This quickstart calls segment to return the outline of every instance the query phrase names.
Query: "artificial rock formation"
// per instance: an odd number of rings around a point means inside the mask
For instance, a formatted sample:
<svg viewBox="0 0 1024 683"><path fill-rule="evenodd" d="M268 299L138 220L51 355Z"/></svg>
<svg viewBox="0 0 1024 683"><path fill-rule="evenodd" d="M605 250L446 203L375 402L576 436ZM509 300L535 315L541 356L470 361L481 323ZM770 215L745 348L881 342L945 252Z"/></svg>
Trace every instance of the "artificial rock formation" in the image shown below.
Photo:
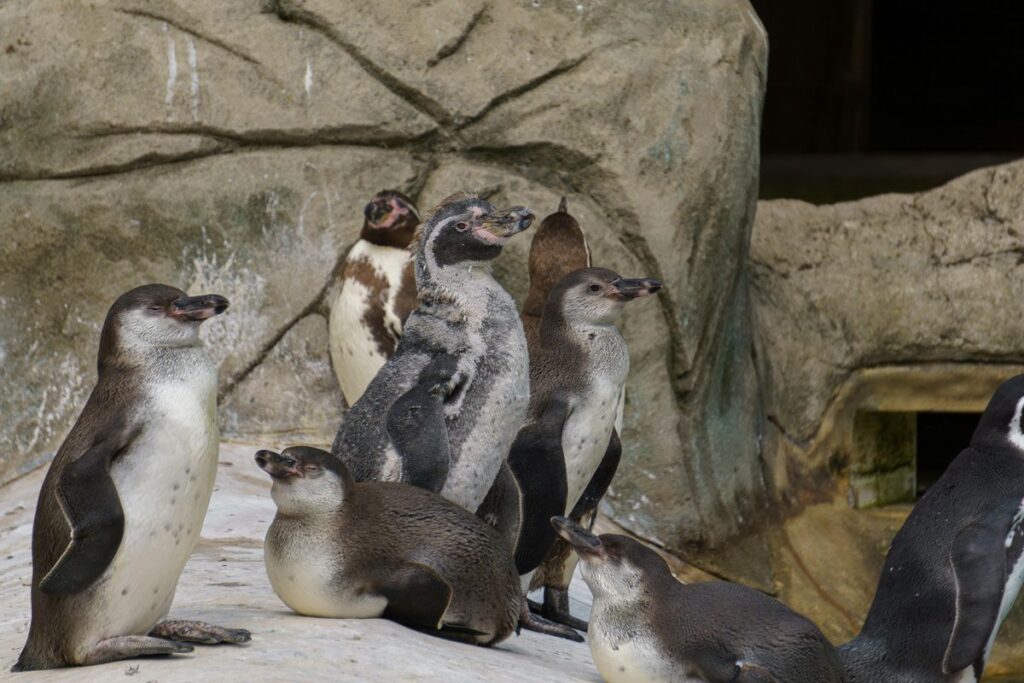
<svg viewBox="0 0 1024 683"><path fill-rule="evenodd" d="M623 327L632 352L622 469L608 501L620 524L676 548L690 542L715 543L739 531L766 504L757 437L761 427L745 268L757 183L757 144L766 65L766 36L746 0L609 3L363 0L240 0L179 2L14 0L0 5L0 376L0 430L9 445L0 459L0 480L41 462L61 440L92 382L97 333L107 306L123 290L150 280L226 295L233 302L228 314L205 330L208 348L221 366L221 412L226 433L293 438L288 426L329 440L343 405L325 364L323 294L336 264L358 233L362 204L381 187L400 188L427 209L455 189L477 190L500 202L530 204L541 217L565 194L589 235L595 264L665 281L663 295L629 311ZM524 293L527 238L516 238L495 267L500 278L517 297Z"/></svg>

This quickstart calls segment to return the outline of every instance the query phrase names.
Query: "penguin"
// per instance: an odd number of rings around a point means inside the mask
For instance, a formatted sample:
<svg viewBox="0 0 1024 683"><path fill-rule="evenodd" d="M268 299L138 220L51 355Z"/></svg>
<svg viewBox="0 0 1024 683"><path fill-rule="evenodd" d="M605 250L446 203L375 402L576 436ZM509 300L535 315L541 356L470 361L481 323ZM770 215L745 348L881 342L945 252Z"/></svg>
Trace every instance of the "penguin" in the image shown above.
<svg viewBox="0 0 1024 683"><path fill-rule="evenodd" d="M135 288L120 296L108 311L101 335L98 358L98 379L88 401L51 464L41 488L34 521L32 547L31 621L28 638L13 671L24 671L101 663L146 655L185 653L193 649L188 643L242 643L251 639L248 631L189 621L162 621L171 606L179 576L198 539L213 488L219 447L216 417L217 374L198 337L200 323L226 310L229 301L218 295L189 296L175 287L153 284Z"/></svg>
<svg viewBox="0 0 1024 683"><path fill-rule="evenodd" d="M626 279L606 268L585 268L565 275L551 292L544 310L535 355L531 357L531 398L528 421L513 444L507 462L479 514L513 539L518 567L529 590L545 587L545 601L539 612L548 619L585 631L586 623L568 614L568 587L575 565L567 545L558 541L548 520L554 515L564 515L589 524L616 471L622 451L614 423L629 367L628 347L614 324L629 301L658 292L662 284L654 279ZM518 506L494 501L518 500ZM503 487L515 493L496 491Z"/></svg>
<svg viewBox="0 0 1024 683"><path fill-rule="evenodd" d="M364 221L360 236L344 260L329 317L329 339L332 364L347 405L354 405L378 370L394 352L405 321L417 304L413 262L408 248L420 222L418 210L408 197L396 190L385 190L376 194L364 209Z"/></svg>
<svg viewBox="0 0 1024 683"><path fill-rule="evenodd" d="M1024 433L1021 414L1024 409L1024 374L1007 380L998 388L981 417L968 447L959 454L939 479L923 494L890 546L871 607L858 637L840 647L839 654L850 683L885 680L893 683L974 682L980 680L998 632L1024 581Z"/></svg>
<svg viewBox="0 0 1024 683"><path fill-rule="evenodd" d="M536 356L542 314L550 292L564 276L574 271L591 266L591 256L585 234L578 222L568 211L566 198L562 197L556 211L544 218L532 239L528 259L529 287L521 315L528 348L532 357Z"/></svg>
<svg viewBox="0 0 1024 683"><path fill-rule="evenodd" d="M840 683L844 680L835 649L814 623L770 597L748 587L721 581L684 585L673 576L666 562L654 551L625 536L610 534L596 536L566 517L555 517L550 522L581 558L581 575L594 596L588 638L595 667L607 683L674 683L685 680L712 683Z"/></svg>
<svg viewBox="0 0 1024 683"><path fill-rule="evenodd" d="M466 510L428 490L398 482L355 482L340 459L323 450L308 447L291 447L280 453L264 450L256 453L256 464L273 478L271 493L278 511L267 532L264 553L266 568L273 590L289 608L303 615L334 618L387 618L405 625L453 639L489 646L505 640L517 628L524 613L528 615L509 547L497 533Z"/></svg>
<svg viewBox="0 0 1024 683"><path fill-rule="evenodd" d="M529 398L528 355L522 325L513 300L491 275L490 265L510 238L528 228L534 217L524 206L500 210L476 196L459 193L443 201L423 225L415 250L415 268L419 305L409 318L395 352L344 417L331 451L342 458L356 481L376 480L399 481L427 488L474 512L493 482L526 415Z"/></svg>

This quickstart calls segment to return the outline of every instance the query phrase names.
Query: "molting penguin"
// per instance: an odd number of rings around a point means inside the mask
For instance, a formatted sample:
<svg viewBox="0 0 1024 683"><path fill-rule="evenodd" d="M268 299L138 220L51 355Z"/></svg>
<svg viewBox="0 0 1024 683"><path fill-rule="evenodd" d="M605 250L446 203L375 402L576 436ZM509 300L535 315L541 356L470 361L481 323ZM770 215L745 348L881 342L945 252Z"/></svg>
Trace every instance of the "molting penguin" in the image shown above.
<svg viewBox="0 0 1024 683"><path fill-rule="evenodd" d="M1004 382L992 397L967 448L957 456L937 482L922 496L891 544L874 599L859 636L839 649L849 682L885 681L894 683L969 682L980 680L997 633L1024 582L1024 433L1021 420L1024 407L1024 374Z"/></svg>
<svg viewBox="0 0 1024 683"><path fill-rule="evenodd" d="M21 671L100 663L138 656L187 652L193 648L178 641L206 643L249 641L248 631L226 629L199 622L162 621L171 606L178 578L198 538L211 495L217 467L216 372L197 336L201 322L226 310L229 302L217 294L192 297L173 287L148 284L121 295L109 310L102 330L98 362L98 380L82 412L50 466L39 496L33 531L32 619L27 642L13 670Z"/></svg>
<svg viewBox="0 0 1024 683"><path fill-rule="evenodd" d="M379 369L394 352L405 321L417 304L413 261L408 248L420 222L418 211L410 199L398 191L381 191L364 208L364 222L360 236L347 255L339 279L338 293L330 309L329 326L330 351L332 363L347 404L351 406L356 402Z"/></svg>
<svg viewBox="0 0 1024 683"><path fill-rule="evenodd" d="M427 490L395 482L355 482L339 459L320 449L293 446L280 454L261 450L256 456L257 464L273 477L272 496L279 510L267 533L264 554L268 575L275 592L293 611L310 616L341 618L389 618L401 624L488 646L507 638L516 627L523 606L519 582L508 547L496 532L464 509Z"/></svg>
<svg viewBox="0 0 1024 683"><path fill-rule="evenodd" d="M709 683L839 683L843 681L835 649L813 623L772 598L745 586L719 581L686 585L678 581L658 553L625 536L607 534L597 537L565 517L554 517L552 524L582 558L582 576L594 595L588 638L593 659L601 676L609 683L675 683L681 681L703 681Z"/></svg>
<svg viewBox="0 0 1024 683"><path fill-rule="evenodd" d="M657 292L662 285L653 279L625 279L609 269L591 268L576 271L562 278L550 295L544 310L536 352L531 358L531 398L528 424L521 430L489 498L478 512L515 541L517 568L528 579L530 590L546 586L543 616L583 630L587 624L568 615L568 589L575 563L567 545L558 540L548 520L554 515L567 515L577 522L590 522L616 471L622 450L614 424L629 368L628 347L614 324L627 302ZM519 505L507 504L516 497L497 489L510 489L508 478L513 479ZM508 526L516 529L509 535Z"/></svg>
<svg viewBox="0 0 1024 683"><path fill-rule="evenodd" d="M574 271L591 266L591 257L584 233L577 220L568 212L566 198L562 197L556 212L545 217L533 236L528 258L529 288L521 316L531 358L536 356L542 313L551 291L564 276Z"/></svg>
<svg viewBox="0 0 1024 683"><path fill-rule="evenodd" d="M533 217L525 207L515 207L501 211L475 196L456 194L444 201L424 224L415 252L416 280L420 306L410 315L395 354L380 370L363 395L346 414L331 450L343 459L355 479L400 481L428 488L470 510L476 510L491 485L525 417L529 398L528 356L522 326L513 300L490 274L490 262L499 255L508 239L529 227Z"/></svg>

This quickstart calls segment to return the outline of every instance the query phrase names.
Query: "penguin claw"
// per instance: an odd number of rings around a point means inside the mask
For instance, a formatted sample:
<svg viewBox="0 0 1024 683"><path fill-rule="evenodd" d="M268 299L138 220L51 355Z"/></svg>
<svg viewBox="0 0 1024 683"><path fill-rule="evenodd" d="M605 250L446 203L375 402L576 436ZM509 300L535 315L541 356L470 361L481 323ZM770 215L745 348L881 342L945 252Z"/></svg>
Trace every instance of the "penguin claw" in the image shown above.
<svg viewBox="0 0 1024 683"><path fill-rule="evenodd" d="M521 616L518 626L527 630L582 643L584 640L583 636L573 629L567 626L550 621L536 614L527 612Z"/></svg>
<svg viewBox="0 0 1024 683"><path fill-rule="evenodd" d="M150 635L182 643L192 643L206 645L214 645L223 643L238 644L249 642L252 634L246 629L236 629L224 628L203 622L182 620L163 621L151 630ZM190 652L193 647L187 646Z"/></svg>

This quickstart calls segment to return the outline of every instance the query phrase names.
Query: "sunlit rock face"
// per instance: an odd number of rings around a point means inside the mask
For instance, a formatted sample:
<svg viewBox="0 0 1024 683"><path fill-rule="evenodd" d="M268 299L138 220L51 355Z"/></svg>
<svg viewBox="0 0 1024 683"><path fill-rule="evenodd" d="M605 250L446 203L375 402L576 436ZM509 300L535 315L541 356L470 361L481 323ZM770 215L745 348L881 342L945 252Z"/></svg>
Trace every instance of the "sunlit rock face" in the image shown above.
<svg viewBox="0 0 1024 683"><path fill-rule="evenodd" d="M745 0L610 3L529 1L511 3L368 1L107 3L80 5L42 0L0 6L0 359L0 429L8 445L0 461L0 479L44 460L64 435L93 382L97 335L106 307L122 290L154 280L229 297L232 309L203 332L220 369L223 430L228 435L267 434L329 442L344 408L326 354L324 295L336 264L359 233L362 205L381 188L397 188L412 196L425 211L456 189L479 191L498 203L529 204L541 218L564 196L589 235L594 264L666 282L658 298L629 307L623 326L631 351L622 467L608 500L611 512L628 528L677 548L688 542L716 544L756 517L766 501L757 444L761 421L754 367L745 263L756 198L759 126L768 46L763 29ZM495 267L500 279L520 301L525 293L528 235L513 240Z"/></svg>

